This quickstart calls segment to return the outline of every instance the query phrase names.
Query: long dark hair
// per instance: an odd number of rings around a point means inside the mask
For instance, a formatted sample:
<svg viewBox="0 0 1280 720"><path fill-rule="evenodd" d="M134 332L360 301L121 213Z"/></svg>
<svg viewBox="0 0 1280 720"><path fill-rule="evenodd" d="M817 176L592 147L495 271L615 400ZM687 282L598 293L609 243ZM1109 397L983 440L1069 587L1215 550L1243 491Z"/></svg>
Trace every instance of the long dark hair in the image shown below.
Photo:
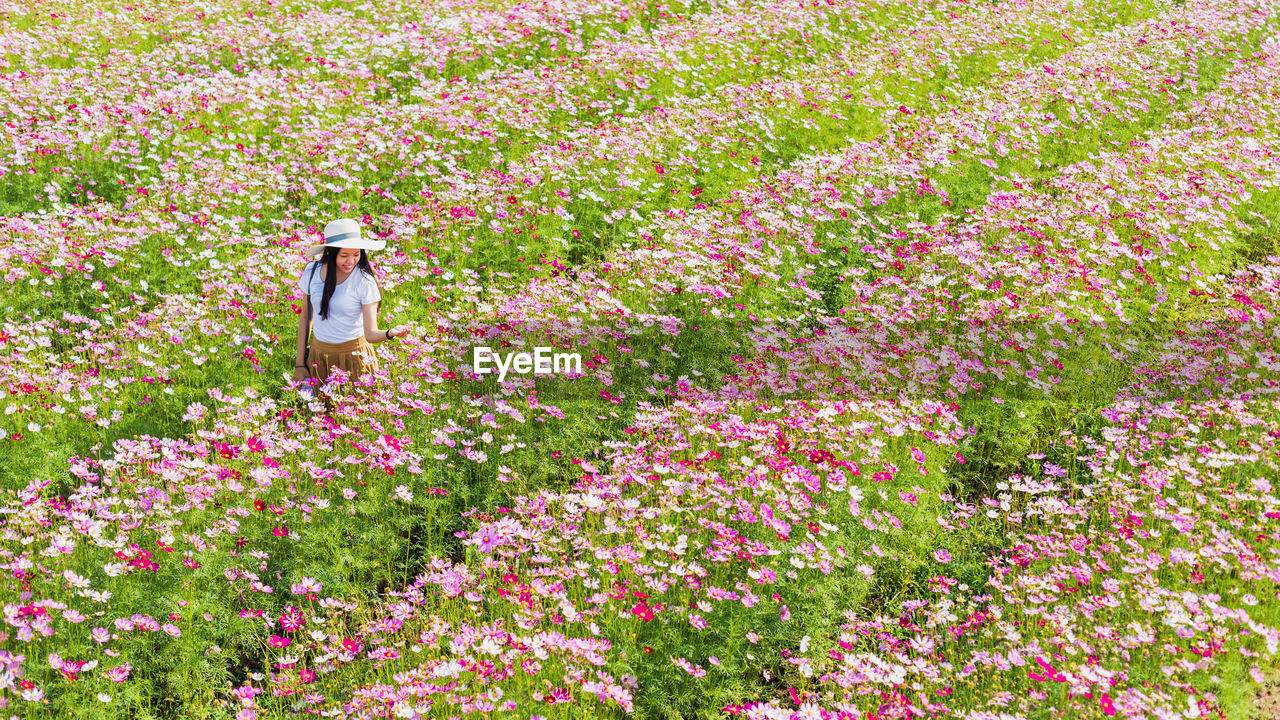
<svg viewBox="0 0 1280 720"><path fill-rule="evenodd" d="M330 299L336 288L336 258L341 248L328 247L324 249L323 254L318 261L317 269L334 268L333 272L323 271L324 284L320 306L319 316L327 321ZM368 258L366 250L362 249L356 267L352 272L363 272L371 278L376 280L372 266Z"/></svg>

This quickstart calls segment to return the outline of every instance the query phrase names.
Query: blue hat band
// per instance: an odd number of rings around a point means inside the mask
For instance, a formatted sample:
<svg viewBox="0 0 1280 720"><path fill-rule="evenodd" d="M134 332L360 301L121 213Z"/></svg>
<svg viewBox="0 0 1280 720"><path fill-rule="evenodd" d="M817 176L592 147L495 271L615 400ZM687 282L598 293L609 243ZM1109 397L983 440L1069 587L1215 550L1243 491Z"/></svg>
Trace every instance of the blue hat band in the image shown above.
<svg viewBox="0 0 1280 720"><path fill-rule="evenodd" d="M326 237L325 244L327 244L351 238L360 238L360 232L350 232Z"/></svg>

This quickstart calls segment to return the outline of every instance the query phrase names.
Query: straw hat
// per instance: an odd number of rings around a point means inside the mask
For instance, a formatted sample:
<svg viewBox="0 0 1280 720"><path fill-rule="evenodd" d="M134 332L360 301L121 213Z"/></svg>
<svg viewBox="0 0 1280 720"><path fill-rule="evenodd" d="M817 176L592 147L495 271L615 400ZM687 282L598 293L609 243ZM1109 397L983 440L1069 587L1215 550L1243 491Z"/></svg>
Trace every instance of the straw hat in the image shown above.
<svg viewBox="0 0 1280 720"><path fill-rule="evenodd" d="M324 243L311 245L306 252L307 256L313 260L319 258L326 247L341 248L360 248L368 250L383 250L386 244L385 240L373 240L362 237L359 224L355 220L349 219L338 219L328 223L324 229Z"/></svg>

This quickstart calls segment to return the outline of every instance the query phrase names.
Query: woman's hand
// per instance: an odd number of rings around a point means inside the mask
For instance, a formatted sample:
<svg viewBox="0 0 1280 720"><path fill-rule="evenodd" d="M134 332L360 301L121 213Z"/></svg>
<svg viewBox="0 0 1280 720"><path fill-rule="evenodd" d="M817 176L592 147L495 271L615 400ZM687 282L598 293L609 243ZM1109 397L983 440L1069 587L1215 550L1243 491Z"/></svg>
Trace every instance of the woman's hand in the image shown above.
<svg viewBox="0 0 1280 720"><path fill-rule="evenodd" d="M407 325L400 325L393 328L390 331L392 337L402 337L410 333L412 329L411 325L405 324Z"/></svg>
<svg viewBox="0 0 1280 720"><path fill-rule="evenodd" d="M295 367L294 377L293 378L295 382L302 382L307 380L310 378L310 374L307 368L303 367Z"/></svg>

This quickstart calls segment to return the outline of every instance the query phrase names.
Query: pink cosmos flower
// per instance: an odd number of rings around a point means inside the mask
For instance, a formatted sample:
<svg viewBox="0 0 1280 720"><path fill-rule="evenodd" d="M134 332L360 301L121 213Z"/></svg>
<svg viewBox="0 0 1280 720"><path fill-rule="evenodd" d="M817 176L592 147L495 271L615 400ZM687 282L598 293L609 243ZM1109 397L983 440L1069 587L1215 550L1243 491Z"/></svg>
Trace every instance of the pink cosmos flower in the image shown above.
<svg viewBox="0 0 1280 720"><path fill-rule="evenodd" d="M131 618L137 627L152 632L160 630L161 626L157 620L146 615L135 615Z"/></svg>
<svg viewBox="0 0 1280 720"><path fill-rule="evenodd" d="M706 670L692 663L683 657L678 658L672 658L672 661L686 671L695 677L702 677L706 675Z"/></svg>
<svg viewBox="0 0 1280 720"><path fill-rule="evenodd" d="M282 614L278 619L283 629L287 631L295 631L302 628L305 624L305 619L298 607L291 606L286 606Z"/></svg>
<svg viewBox="0 0 1280 720"><path fill-rule="evenodd" d="M314 578L308 577L303 577L300 582L294 583L291 587L291 593L298 595L317 593L321 591L323 584Z"/></svg>

